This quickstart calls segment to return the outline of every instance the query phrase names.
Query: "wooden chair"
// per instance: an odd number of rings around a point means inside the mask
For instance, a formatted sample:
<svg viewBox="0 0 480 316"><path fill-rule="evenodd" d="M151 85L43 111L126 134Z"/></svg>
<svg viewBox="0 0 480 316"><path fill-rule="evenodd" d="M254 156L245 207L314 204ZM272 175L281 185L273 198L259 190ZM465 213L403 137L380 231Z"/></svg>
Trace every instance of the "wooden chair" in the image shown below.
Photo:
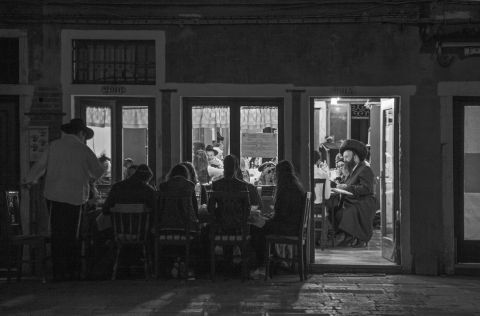
<svg viewBox="0 0 480 316"><path fill-rule="evenodd" d="M208 211L212 214L214 219L210 226L209 234L210 244L210 271L212 280L215 280L215 246L237 246L241 248L242 272L242 281L248 277L247 248L250 238L250 227L247 221L250 214L250 208L249 195L248 191L231 192L213 191L210 195L208 203Z"/></svg>
<svg viewBox="0 0 480 316"><path fill-rule="evenodd" d="M317 241L317 233L320 234L320 246L321 250L324 250L328 241L329 237L332 241L332 248L334 245L334 233L330 234L333 223L331 224L328 219L327 214L325 202L326 200L326 183L327 179L314 179L314 197L313 220L313 224L314 238L313 240Z"/></svg>
<svg viewBox="0 0 480 316"><path fill-rule="evenodd" d="M155 277L159 278L159 268L160 248L167 245L182 246L185 248L185 277L188 278L188 269L190 261L190 256L191 242L198 234L197 227L193 227L189 217L189 213L193 211L192 196L171 196L160 192L160 196L158 202L158 208L155 212ZM165 212L171 212L171 214L178 214L179 226L171 227L162 226L160 215Z"/></svg>
<svg viewBox="0 0 480 316"><path fill-rule="evenodd" d="M276 244L287 244L295 246L297 247L296 256L300 280L301 281L305 280L307 275L307 257L306 259L307 249L308 228L310 217L310 212L311 192L307 192L305 196L304 210L302 216L302 223L297 236L271 235L266 235L266 265L265 282L271 275L270 264L272 260L271 247Z"/></svg>
<svg viewBox="0 0 480 316"><path fill-rule="evenodd" d="M147 238L150 227L150 210L143 204L116 204L111 210L111 216L114 235L114 239L117 249L115 262L113 267L112 280L116 280L120 254L124 245L137 245L142 247L145 263L144 261L145 276L147 280L149 276L149 250L147 244Z"/></svg>
<svg viewBox="0 0 480 316"><path fill-rule="evenodd" d="M1 233L0 240L2 246L5 250L7 267L7 281L10 282L10 272L12 264L12 251L16 251L16 265L17 281L21 281L23 263L30 263L33 271L35 270L35 262L40 266L42 278L42 282L46 283L46 273L45 269L46 253L46 237L38 235L29 235L23 234L19 205L19 191L5 191L6 203L1 215L0 222L2 224L0 229ZM30 254L29 260L24 260L23 256L24 248L27 244L31 250L35 250L35 257L30 250Z"/></svg>

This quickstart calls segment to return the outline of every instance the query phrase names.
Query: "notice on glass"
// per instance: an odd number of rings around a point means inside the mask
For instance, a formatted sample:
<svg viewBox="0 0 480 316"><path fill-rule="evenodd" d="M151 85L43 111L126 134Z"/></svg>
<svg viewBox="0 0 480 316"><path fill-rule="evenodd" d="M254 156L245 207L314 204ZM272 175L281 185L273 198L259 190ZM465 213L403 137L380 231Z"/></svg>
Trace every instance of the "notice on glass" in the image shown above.
<svg viewBox="0 0 480 316"><path fill-rule="evenodd" d="M37 162L41 156L47 148L48 144L48 126L33 126L28 128L29 146L29 157L31 162Z"/></svg>
<svg viewBox="0 0 480 316"><path fill-rule="evenodd" d="M241 148L241 152L243 157L253 157L272 158L277 157L277 134L269 133L242 133Z"/></svg>

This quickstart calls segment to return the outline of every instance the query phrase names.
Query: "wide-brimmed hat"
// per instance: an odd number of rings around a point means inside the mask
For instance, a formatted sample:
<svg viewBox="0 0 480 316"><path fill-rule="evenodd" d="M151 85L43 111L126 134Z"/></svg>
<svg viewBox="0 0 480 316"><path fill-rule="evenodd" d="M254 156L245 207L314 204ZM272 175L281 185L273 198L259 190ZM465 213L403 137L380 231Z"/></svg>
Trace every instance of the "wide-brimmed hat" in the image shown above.
<svg viewBox="0 0 480 316"><path fill-rule="evenodd" d="M212 145L208 145L205 149L206 152L211 151L213 151L215 155L218 155L218 150L213 147Z"/></svg>
<svg viewBox="0 0 480 316"><path fill-rule="evenodd" d="M350 150L357 154L360 160L363 161L366 157L367 153L367 149L364 143L353 139L346 139L342 144L340 148L340 152L343 156L344 151L349 150Z"/></svg>
<svg viewBox="0 0 480 316"><path fill-rule="evenodd" d="M92 138L94 136L94 132L91 128L87 127L85 123L82 119L78 118L74 118L68 123L61 125L61 129L64 133L69 134L76 134L81 131L84 131L86 135L85 137L87 140Z"/></svg>

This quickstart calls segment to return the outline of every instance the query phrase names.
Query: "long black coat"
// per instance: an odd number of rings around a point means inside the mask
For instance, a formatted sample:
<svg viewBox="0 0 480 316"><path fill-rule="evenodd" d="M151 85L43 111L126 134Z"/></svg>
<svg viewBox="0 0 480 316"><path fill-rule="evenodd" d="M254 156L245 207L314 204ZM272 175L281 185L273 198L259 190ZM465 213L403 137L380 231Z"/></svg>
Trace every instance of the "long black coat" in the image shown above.
<svg viewBox="0 0 480 316"><path fill-rule="evenodd" d="M374 185L375 187L375 177L371 168L363 161L361 161L350 176L348 176L344 183L347 185L346 190L354 194L350 196L345 195L342 197L343 201L343 205L336 212L336 218L339 219L338 228L363 241L369 241L373 233L373 220L375 213L378 208L378 202L375 196Z"/></svg>

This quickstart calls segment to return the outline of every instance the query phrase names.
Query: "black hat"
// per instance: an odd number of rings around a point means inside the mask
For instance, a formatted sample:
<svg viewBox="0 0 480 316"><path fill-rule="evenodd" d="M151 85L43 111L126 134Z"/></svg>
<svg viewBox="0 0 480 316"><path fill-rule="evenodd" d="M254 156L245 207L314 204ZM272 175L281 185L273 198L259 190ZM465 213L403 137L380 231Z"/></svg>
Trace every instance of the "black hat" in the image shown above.
<svg viewBox="0 0 480 316"><path fill-rule="evenodd" d="M64 133L69 134L76 134L81 131L85 131L86 137L85 135L86 140L90 139L94 136L94 132L91 128L87 127L85 123L82 119L78 118L74 118L68 123L61 125L61 129Z"/></svg>
<svg viewBox="0 0 480 316"><path fill-rule="evenodd" d="M350 150L357 154L360 160L362 161L366 158L367 152L367 151L366 147L364 143L353 139L346 139L342 144L340 148L340 154L344 155L343 154L345 150Z"/></svg>
<svg viewBox="0 0 480 316"><path fill-rule="evenodd" d="M211 151L213 151L216 156L218 154L218 152L212 145L208 145L205 150L206 152Z"/></svg>

